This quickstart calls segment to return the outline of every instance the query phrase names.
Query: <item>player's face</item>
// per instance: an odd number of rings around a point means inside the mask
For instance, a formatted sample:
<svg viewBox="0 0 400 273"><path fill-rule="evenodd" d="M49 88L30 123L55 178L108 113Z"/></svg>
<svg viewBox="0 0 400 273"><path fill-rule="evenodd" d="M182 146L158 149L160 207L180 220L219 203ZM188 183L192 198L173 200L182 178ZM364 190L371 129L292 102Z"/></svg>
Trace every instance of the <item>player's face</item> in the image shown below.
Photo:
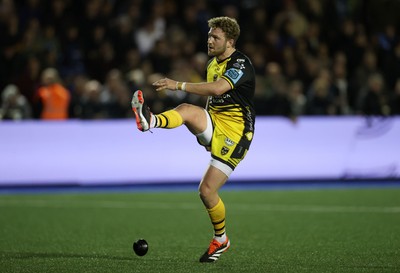
<svg viewBox="0 0 400 273"><path fill-rule="evenodd" d="M227 44L228 42L225 36L225 33L219 28L211 28L208 33L208 38L207 42L208 50L208 54L210 57L214 57L214 56L218 57L224 54L227 48Z"/></svg>

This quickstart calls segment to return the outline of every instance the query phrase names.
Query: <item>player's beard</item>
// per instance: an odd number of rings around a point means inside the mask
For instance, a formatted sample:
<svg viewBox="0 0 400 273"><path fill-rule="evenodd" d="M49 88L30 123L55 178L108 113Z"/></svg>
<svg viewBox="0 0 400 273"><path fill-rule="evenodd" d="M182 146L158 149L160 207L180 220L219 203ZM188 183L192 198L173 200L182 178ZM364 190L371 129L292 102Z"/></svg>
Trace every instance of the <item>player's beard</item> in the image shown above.
<svg viewBox="0 0 400 273"><path fill-rule="evenodd" d="M208 56L211 57L217 57L221 55L226 51L227 47L227 43L225 42L221 47L217 48L213 47L213 48L210 52L210 48L208 48Z"/></svg>

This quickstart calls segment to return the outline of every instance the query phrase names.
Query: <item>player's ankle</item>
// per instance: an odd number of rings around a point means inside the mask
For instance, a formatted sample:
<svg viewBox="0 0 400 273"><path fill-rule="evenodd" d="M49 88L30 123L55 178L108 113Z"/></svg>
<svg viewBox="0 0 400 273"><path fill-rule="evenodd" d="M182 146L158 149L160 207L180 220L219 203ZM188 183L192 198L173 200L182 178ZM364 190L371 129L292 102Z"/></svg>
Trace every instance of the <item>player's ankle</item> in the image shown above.
<svg viewBox="0 0 400 273"><path fill-rule="evenodd" d="M214 238L216 240L220 243L224 243L225 242L227 238L226 233L224 233L220 235L215 235Z"/></svg>

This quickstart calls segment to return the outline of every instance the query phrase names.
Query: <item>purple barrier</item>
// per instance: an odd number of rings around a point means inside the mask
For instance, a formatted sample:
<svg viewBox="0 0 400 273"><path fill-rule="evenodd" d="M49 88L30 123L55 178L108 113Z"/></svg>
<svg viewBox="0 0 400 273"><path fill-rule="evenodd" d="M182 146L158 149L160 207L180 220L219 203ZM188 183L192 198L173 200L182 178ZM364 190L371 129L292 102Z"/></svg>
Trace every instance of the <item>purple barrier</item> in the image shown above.
<svg viewBox="0 0 400 273"><path fill-rule="evenodd" d="M87 184L140 183L181 183L199 181L209 161L209 155L204 148L198 145L194 137L183 127L172 130L153 129L153 133L142 133L137 130L134 120L110 120L106 121L75 121L53 122L36 121L14 122L0 122L0 185L53 184ZM315 118L303 117L295 124L284 118L274 118L258 117L256 121L256 132L252 146L245 160L240 164L232 175L230 180L292 180L315 179L365 179L372 178L387 179L400 178L400 118L367 120L359 117L343 118Z"/></svg>

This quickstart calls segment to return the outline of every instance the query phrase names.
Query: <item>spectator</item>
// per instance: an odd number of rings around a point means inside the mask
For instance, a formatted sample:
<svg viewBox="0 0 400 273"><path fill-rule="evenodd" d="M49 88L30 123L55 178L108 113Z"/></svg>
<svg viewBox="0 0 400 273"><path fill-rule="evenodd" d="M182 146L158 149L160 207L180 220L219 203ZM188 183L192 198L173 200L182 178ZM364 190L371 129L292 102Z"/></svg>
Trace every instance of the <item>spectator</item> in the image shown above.
<svg viewBox="0 0 400 273"><path fill-rule="evenodd" d="M40 85L40 81L41 65L40 60L35 56L33 55L28 57L26 61L25 67L22 69L20 74L16 77L15 83L18 87L20 91L26 98L32 106L34 102L34 98L36 91Z"/></svg>
<svg viewBox="0 0 400 273"><path fill-rule="evenodd" d="M103 91L103 88L99 81L94 80L86 82L84 89L84 93L81 99L80 103L81 111L80 118L85 119L101 119L108 118L108 111L107 107L103 101L101 95Z"/></svg>
<svg viewBox="0 0 400 273"><path fill-rule="evenodd" d="M69 117L72 118L81 118L82 114L82 107L81 102L85 94L85 90L86 84L89 80L89 78L85 75L78 75L72 78L71 84L68 89L71 91L71 97L69 107Z"/></svg>
<svg viewBox="0 0 400 273"><path fill-rule="evenodd" d="M400 71L400 20L395 10L388 10L373 1L325 1L313 0L293 1L220 1L220 5L211 5L211 1L135 1L106 1L102 0L72 1L55 0L51 1L32 0L18 1L0 1L0 81L0 90L11 83L16 85L32 107L36 105L32 99L40 83L40 72L43 67L54 67L60 74L63 83L74 91L70 109L74 109L84 92L74 90L76 78L87 77L86 81L96 80L104 89L99 96L107 101L110 97L107 76L114 68L125 75L133 71L141 71L144 84L129 81L129 87L149 90L148 79L158 73L165 75L175 74L177 78L204 78L204 71L197 68L193 62L194 56L205 52L208 28L206 19L216 14L228 14L238 19L243 26L238 48L250 57L257 72L257 114L278 114L286 111L273 111L266 103L274 95L292 100L293 82L302 81L302 89L306 91L308 107L317 99L307 92L320 85L319 73L326 68L333 77L329 81L328 95L335 105L328 114L345 115L361 113L361 99L369 88L366 83L372 74L379 73L384 77L384 85L387 90L394 90ZM183 95L172 97L164 93L151 96L154 106L170 107L169 99L186 100L196 104L197 97ZM279 66L282 79L279 84L286 90L272 88L270 75L264 73L268 63L275 63ZM107 113L103 118L131 116L125 114ZM80 116L76 111L71 110L71 118ZM118 108L127 103L121 101L114 105ZM123 85L127 86L128 80L121 77ZM301 101L303 95L295 96Z"/></svg>
<svg viewBox="0 0 400 273"><path fill-rule="evenodd" d="M400 74L400 37L398 37L399 41L394 46L391 50L385 51L381 55L381 59L382 69L385 76L385 79L387 83L387 87L394 88Z"/></svg>
<svg viewBox="0 0 400 273"><path fill-rule="evenodd" d="M108 40L102 42L99 47L96 51L96 57L90 61L90 67L88 67L88 75L93 78L99 81L104 81L111 70L116 68L118 65L115 58L115 51L112 43Z"/></svg>
<svg viewBox="0 0 400 273"><path fill-rule="evenodd" d="M307 102L306 97L304 94L304 89L303 84L300 80L295 80L290 83L288 87L288 97L290 102L291 108L291 113L293 117L297 117L302 115L305 113L305 109L306 103Z"/></svg>
<svg viewBox="0 0 400 273"><path fill-rule="evenodd" d="M352 113L352 109L350 106L350 99L353 94L350 84L347 77L347 69L346 64L347 60L345 55L342 53L338 53L334 60L333 68L332 69L333 77L332 82L335 92L333 93L337 94L337 113L341 115L348 115Z"/></svg>
<svg viewBox="0 0 400 273"><path fill-rule="evenodd" d="M256 76L256 83L254 99L254 103L255 111L257 115L266 115L267 113L267 108L266 110L267 102L267 97L265 91L265 80L263 76L257 75Z"/></svg>
<svg viewBox="0 0 400 273"><path fill-rule="evenodd" d="M149 52L148 57L152 65L154 73L160 73L166 75L171 69L171 64L172 60L170 56L170 51L168 47L168 43L166 39L165 38L161 38L155 42L153 49Z"/></svg>
<svg viewBox="0 0 400 273"><path fill-rule="evenodd" d="M102 102L106 104L108 109L107 114L107 118L126 118L131 112L130 104L128 103L132 97L125 79L123 77L121 72L117 69L112 69L107 75L106 81L104 85L104 90L101 95Z"/></svg>
<svg viewBox="0 0 400 273"><path fill-rule="evenodd" d="M138 49L134 48L131 48L131 49L127 51L124 57L124 63L125 64L121 65L121 71L124 71L122 72L127 73L132 70L137 69L142 69L142 66L145 61L146 63L146 61L142 59ZM150 64L150 61L147 61L148 64Z"/></svg>
<svg viewBox="0 0 400 273"><path fill-rule="evenodd" d="M85 72L84 57L84 53L82 43L82 37L79 32L80 31L78 26L74 24L71 25L66 28L66 34L65 41L63 41L62 46L61 61L60 68L60 72L64 77L68 77Z"/></svg>
<svg viewBox="0 0 400 273"><path fill-rule="evenodd" d="M69 1L59 0L52 0L47 3L44 21L44 24L53 26L55 30L55 33L60 34L64 33L67 28L67 25L71 24L74 20L75 15L71 8L73 4ZM63 40L63 37L58 36L59 41Z"/></svg>
<svg viewBox="0 0 400 273"><path fill-rule="evenodd" d="M390 96L389 101L390 111L391 115L395 115L399 116L400 114L400 78L398 78L396 82L393 94Z"/></svg>
<svg viewBox="0 0 400 273"><path fill-rule="evenodd" d="M20 51L21 55L21 56L26 58L28 56L34 55L38 56L38 55L42 54L43 50L41 42L42 41L40 20L33 18L28 22L28 24L23 34L22 42Z"/></svg>
<svg viewBox="0 0 400 273"><path fill-rule="evenodd" d="M367 83L370 76L374 74L381 73L381 72L378 66L378 57L374 50L371 48L367 50L366 50L363 56L362 62L358 65L356 69L356 73L354 76L355 85L357 89L359 91L366 88L365 84Z"/></svg>
<svg viewBox="0 0 400 273"><path fill-rule="evenodd" d="M319 76L312 84L308 93L305 115L332 115L336 114L335 105L335 99L330 89L330 83L328 78L323 76Z"/></svg>
<svg viewBox="0 0 400 273"><path fill-rule="evenodd" d="M134 31L135 31L134 27L136 22L132 21L135 19L127 15L120 15L116 20L115 25L112 30L111 35L112 42L115 48L116 54L116 59L119 63L123 63L127 54L129 50L137 48L134 38Z"/></svg>
<svg viewBox="0 0 400 273"><path fill-rule="evenodd" d="M103 75L97 75L96 70L99 64L99 60L103 59L102 53L100 49L102 45L107 39L106 34L106 28L102 25L97 25L85 40L85 66L87 71L89 75L98 79L102 76L104 77L106 73Z"/></svg>
<svg viewBox="0 0 400 273"><path fill-rule="evenodd" d="M366 89L360 98L360 113L364 115L371 116L384 116L389 115L390 109L388 103L388 99L385 92L384 80L382 75L378 73L374 73L369 76L367 81L368 83Z"/></svg>
<svg viewBox="0 0 400 273"><path fill-rule="evenodd" d="M282 73L282 69L278 63L270 62L272 63L267 64L266 70L267 78L267 88L269 89L269 93L266 100L265 109L265 115L276 115L289 117L293 117L291 105L288 95L287 90L287 86L285 78Z"/></svg>
<svg viewBox="0 0 400 273"><path fill-rule="evenodd" d="M43 86L37 90L36 99L36 112L40 119L57 120L61 120L66 119L70 116L68 116L70 100L70 92L61 85L59 75L57 70L53 68L46 68L41 75L41 79Z"/></svg>
<svg viewBox="0 0 400 273"><path fill-rule="evenodd" d="M13 1L2 1L0 5L0 31L1 35L0 44L0 89L11 83L15 74L19 69L18 65L19 63L19 54L21 35L20 31L21 27L20 21Z"/></svg>
<svg viewBox="0 0 400 273"><path fill-rule="evenodd" d="M50 25L48 25L44 27L43 31L43 35L41 40L40 43L42 50L44 65L46 67L54 67L58 66L61 47L59 40L57 39L54 26Z"/></svg>
<svg viewBox="0 0 400 273"><path fill-rule="evenodd" d="M11 84L6 86L1 95L2 102L0 110L0 120L18 120L27 119L31 118L31 108L28 102L24 96L20 93L17 86Z"/></svg>
<svg viewBox="0 0 400 273"><path fill-rule="evenodd" d="M155 45L156 41L157 41L163 37L166 29L165 21L162 17L156 18L152 18L150 17L145 20L141 28L136 32L135 39L136 43L138 46L139 50L142 55L146 55L152 50Z"/></svg>

